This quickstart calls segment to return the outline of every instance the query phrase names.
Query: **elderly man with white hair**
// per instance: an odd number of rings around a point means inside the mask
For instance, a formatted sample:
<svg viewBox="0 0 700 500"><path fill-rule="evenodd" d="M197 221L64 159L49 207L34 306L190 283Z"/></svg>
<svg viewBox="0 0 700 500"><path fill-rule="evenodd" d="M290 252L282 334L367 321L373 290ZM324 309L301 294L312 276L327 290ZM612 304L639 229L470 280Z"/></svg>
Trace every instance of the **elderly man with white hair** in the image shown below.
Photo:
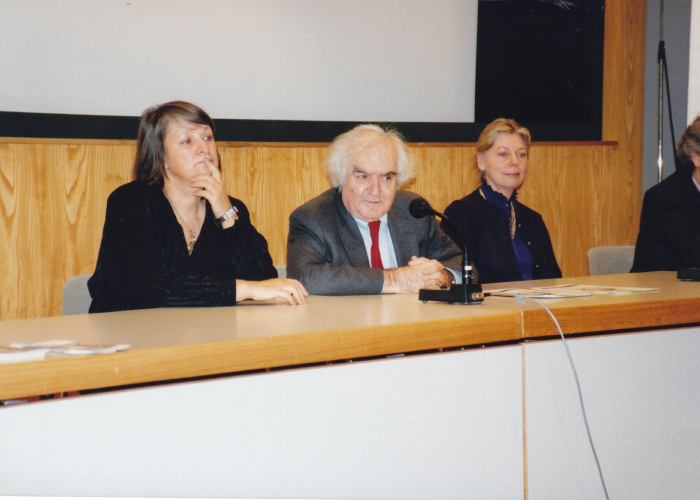
<svg viewBox="0 0 700 500"><path fill-rule="evenodd" d="M410 215L408 205L418 195L400 190L413 176L413 169L407 148L398 132L387 131L376 125L363 124L335 138L330 148L327 166L332 188L294 210L291 215L287 251L287 272L289 277L300 280L310 293L324 295L399 293L417 293L420 288L447 288L458 274L461 264L461 252L443 232L432 217L417 219Z"/></svg>

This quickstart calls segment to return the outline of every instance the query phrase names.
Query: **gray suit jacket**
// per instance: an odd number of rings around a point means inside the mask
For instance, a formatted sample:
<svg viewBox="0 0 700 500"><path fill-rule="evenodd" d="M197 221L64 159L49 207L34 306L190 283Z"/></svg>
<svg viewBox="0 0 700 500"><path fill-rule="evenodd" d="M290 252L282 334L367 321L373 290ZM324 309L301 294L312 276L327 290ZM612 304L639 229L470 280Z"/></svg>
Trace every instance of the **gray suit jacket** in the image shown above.
<svg viewBox="0 0 700 500"><path fill-rule="evenodd" d="M360 232L355 221L344 206L338 189L330 189L297 208L291 213L287 250L287 276L300 280L311 294L327 295L381 294L383 286L383 270L371 268ZM406 265L412 256L426 257L440 261L446 266L459 272L461 265L461 252L443 232L432 217L417 219L409 215L408 204L418 196L409 192L399 191L388 215L388 223L399 267Z"/></svg>

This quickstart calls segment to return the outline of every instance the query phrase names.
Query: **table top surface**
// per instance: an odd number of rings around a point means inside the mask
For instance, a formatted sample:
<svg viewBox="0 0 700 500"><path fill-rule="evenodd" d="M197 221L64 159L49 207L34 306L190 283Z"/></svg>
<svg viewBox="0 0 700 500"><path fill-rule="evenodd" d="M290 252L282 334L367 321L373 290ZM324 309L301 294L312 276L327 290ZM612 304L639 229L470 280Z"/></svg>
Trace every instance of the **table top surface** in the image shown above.
<svg viewBox="0 0 700 500"><path fill-rule="evenodd" d="M245 371L462 346L485 345L558 335L547 313L532 301L518 302L512 298L488 297L481 305L466 305L419 302L416 295L385 295L381 296L310 296L306 305L240 304L234 307L158 309L20 320L0 321L0 346L15 342L34 342L53 339L67 339L86 344L131 344L131 349L120 353L66 358L48 358L40 361L0 364L0 399ZM700 282L679 282L672 271L545 280L485 285L485 290L515 286L524 287L558 285L570 283L633 287L655 287L659 290L625 295L605 295L544 301L557 317L565 333L592 333L700 323Z"/></svg>

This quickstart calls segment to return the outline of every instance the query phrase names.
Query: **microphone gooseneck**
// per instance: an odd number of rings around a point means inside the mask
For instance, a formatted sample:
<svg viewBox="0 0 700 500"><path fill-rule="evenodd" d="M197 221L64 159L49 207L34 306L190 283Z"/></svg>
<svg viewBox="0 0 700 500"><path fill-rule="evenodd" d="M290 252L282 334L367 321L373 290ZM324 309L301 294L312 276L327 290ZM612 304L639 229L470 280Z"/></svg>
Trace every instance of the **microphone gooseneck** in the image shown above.
<svg viewBox="0 0 700 500"><path fill-rule="evenodd" d="M473 274L473 267L469 259L468 254L466 239L457 225L452 222L447 216L433 209L429 203L423 197L418 197L410 202L409 207L409 213L415 218L423 218L429 216L435 216L441 219L458 237L461 241L462 245L462 267L461 272L462 280L462 284L452 284L449 290L433 290L421 289L419 292L419 300L426 301L431 300L451 303L456 302L466 304L473 304L483 302L484 296L481 286L475 278Z"/></svg>

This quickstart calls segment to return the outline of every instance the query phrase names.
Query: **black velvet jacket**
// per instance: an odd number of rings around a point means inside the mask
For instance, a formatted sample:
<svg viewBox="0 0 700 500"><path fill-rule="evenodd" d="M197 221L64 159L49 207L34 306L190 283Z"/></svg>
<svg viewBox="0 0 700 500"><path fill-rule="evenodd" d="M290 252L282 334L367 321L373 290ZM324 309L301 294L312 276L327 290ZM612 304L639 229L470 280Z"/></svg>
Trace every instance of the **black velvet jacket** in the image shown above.
<svg viewBox="0 0 700 500"><path fill-rule="evenodd" d="M170 204L160 188L133 181L116 189L108 199L104 230L95 271L88 284L92 300L90 312L97 312L162 307L209 306L233 305L235 301L235 279L259 280L277 277L265 239L251 224L248 210L241 201L231 198L232 205L239 209L239 219L232 228L222 229L216 225L214 216L207 201L205 219L198 239L195 244L192 255L188 255L185 237Z"/></svg>
<svg viewBox="0 0 700 500"><path fill-rule="evenodd" d="M700 194L692 180L690 172L676 172L660 183L647 190L644 196L639 232L635 250L634 264L630 272L638 272L660 270L676 270L686 267L700 267Z"/></svg>
<svg viewBox="0 0 700 500"><path fill-rule="evenodd" d="M484 200L477 189L466 197L453 202L445 209L445 213L460 229L466 238L470 257L477 270L479 279L483 283L523 280L510 239L510 229L508 217ZM555 257L548 232L540 214L514 200L517 224L516 232L527 244L533 259L533 279L557 278L562 276ZM459 237L443 223L442 229L450 235L457 244L461 246Z"/></svg>

